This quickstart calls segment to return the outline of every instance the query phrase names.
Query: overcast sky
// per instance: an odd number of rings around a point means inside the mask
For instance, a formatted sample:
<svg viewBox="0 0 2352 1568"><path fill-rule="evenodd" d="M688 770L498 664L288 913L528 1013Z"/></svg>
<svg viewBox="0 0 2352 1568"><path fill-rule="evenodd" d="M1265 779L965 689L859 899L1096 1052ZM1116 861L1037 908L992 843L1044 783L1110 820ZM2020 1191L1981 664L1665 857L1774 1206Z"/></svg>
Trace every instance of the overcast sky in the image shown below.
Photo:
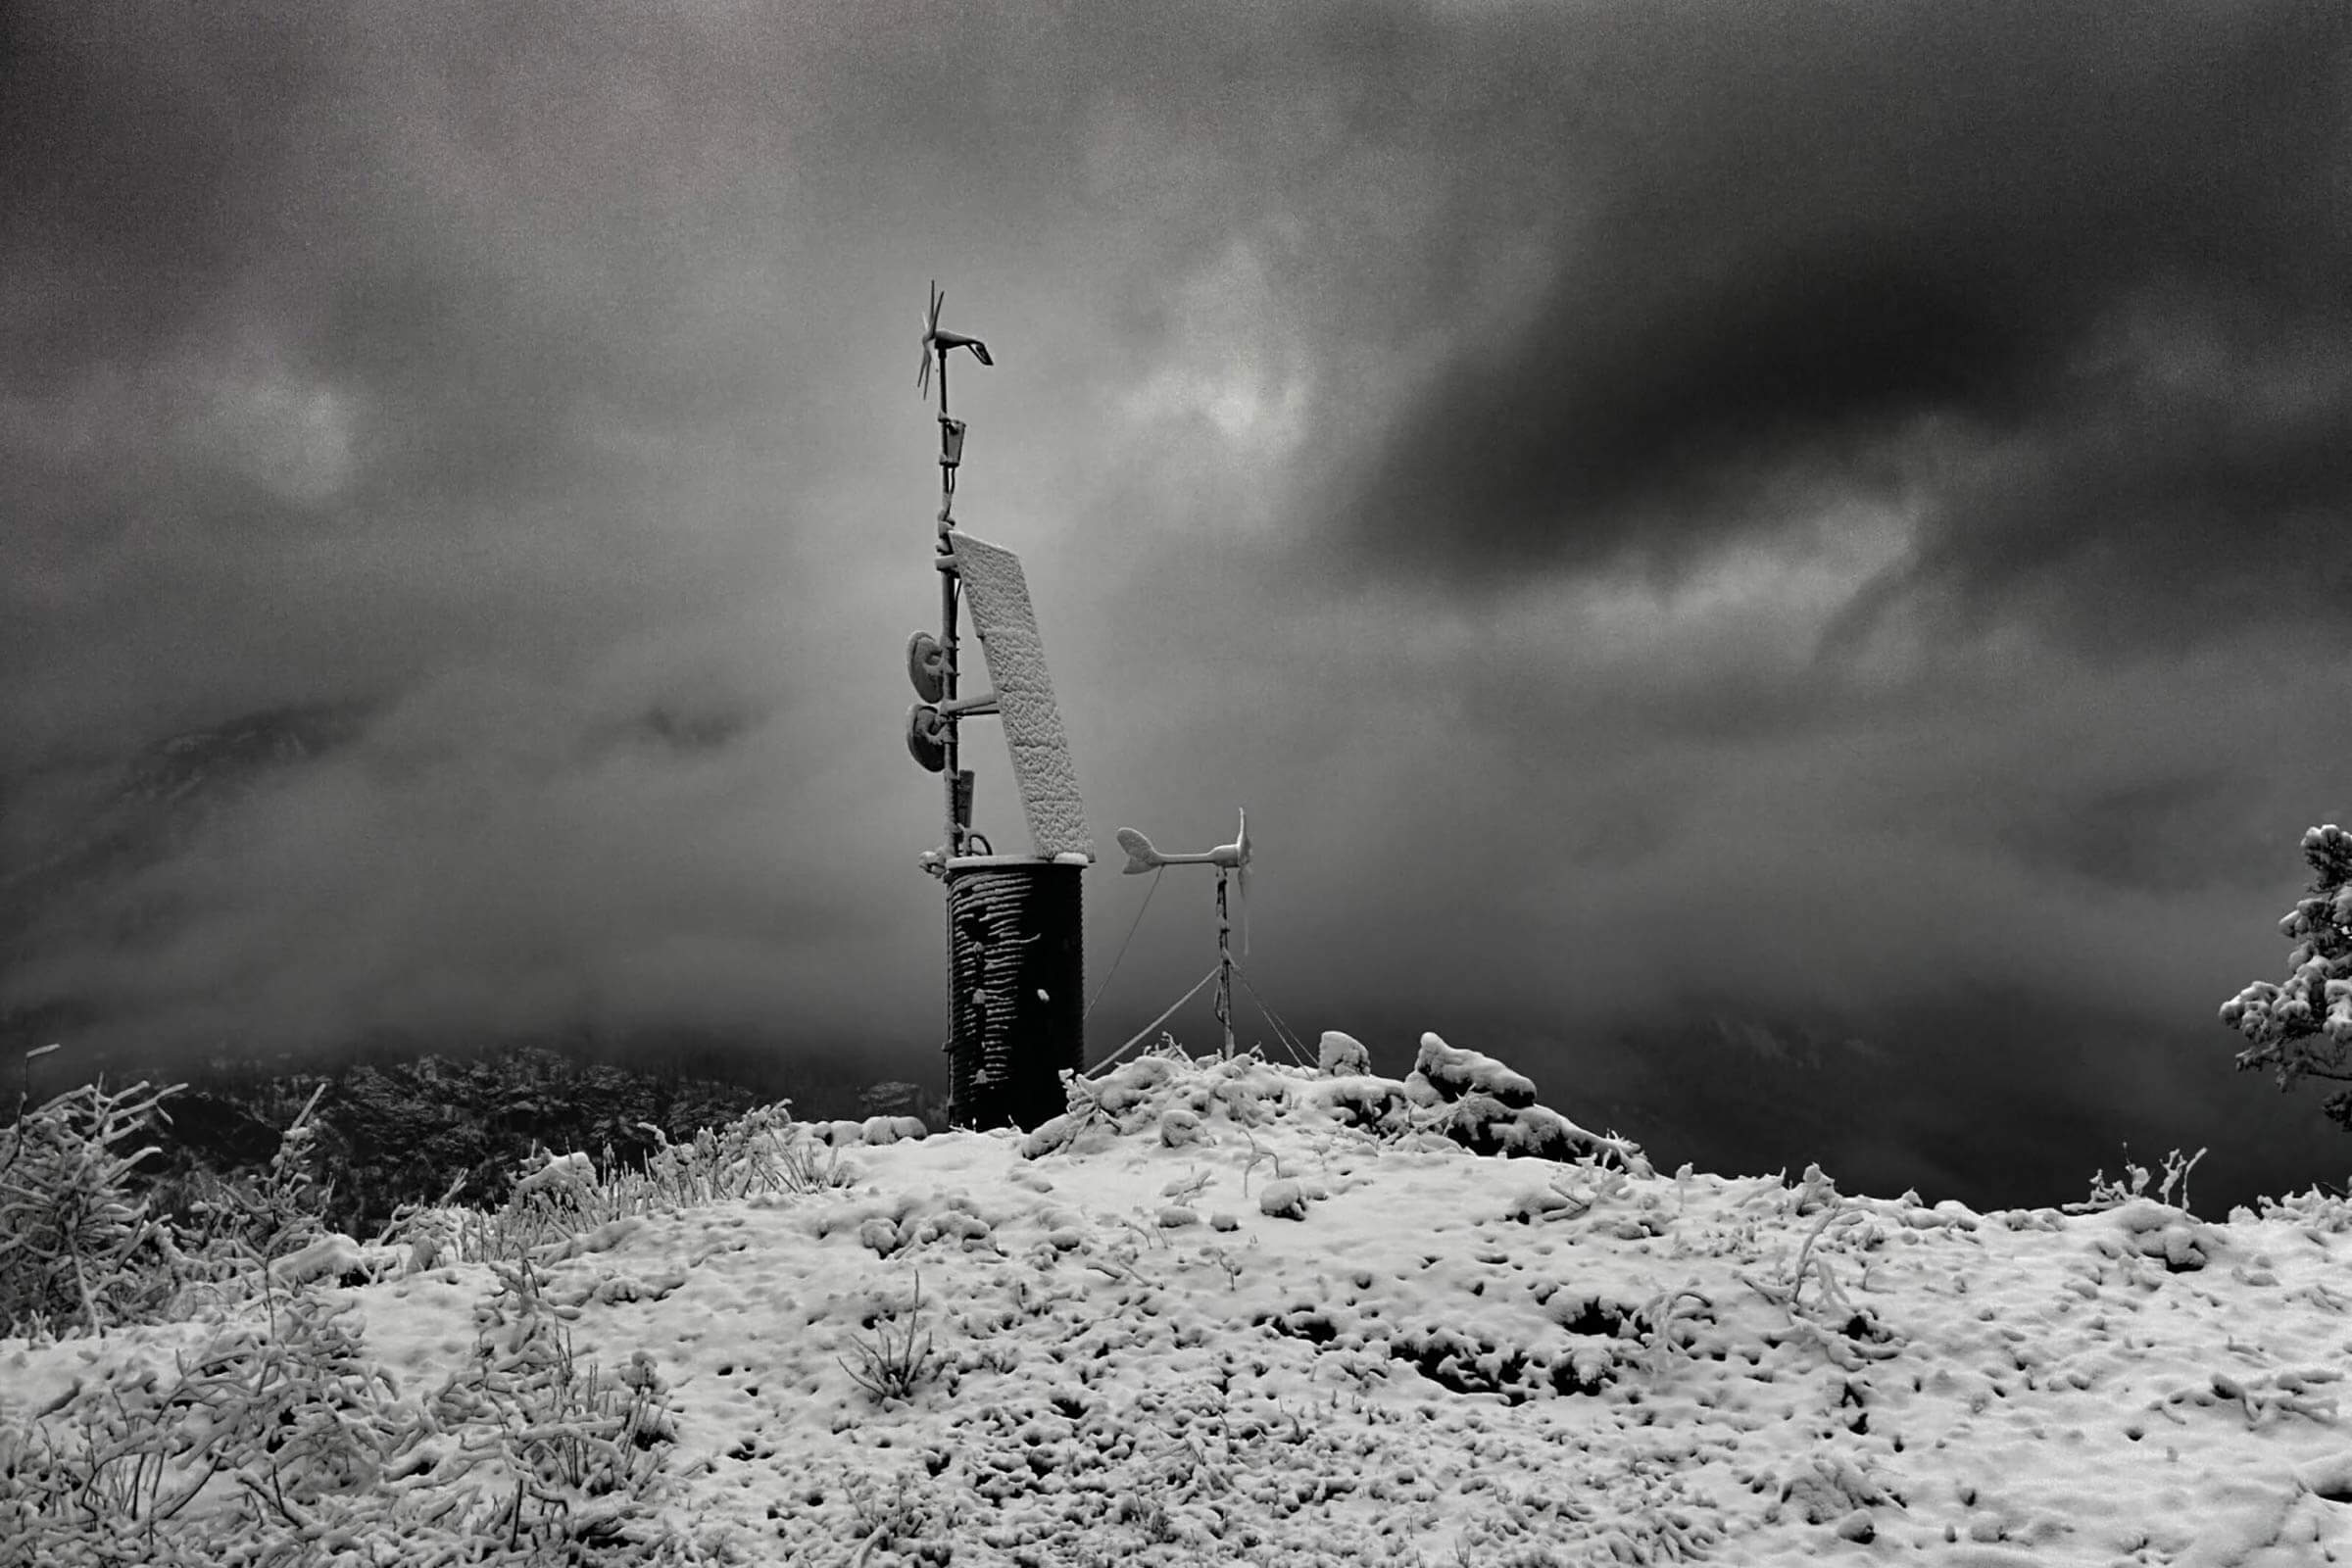
<svg viewBox="0 0 2352 1568"><path fill-rule="evenodd" d="M1102 863L1088 877L1090 986L1104 978L1146 886L1117 874L1114 826L1203 849L1251 819L1250 975L1296 1030L1352 1030L1396 1073L1423 1028L1519 1064L1559 1109L1712 1170L1821 1161L1850 1187L2013 1202L2072 1200L2121 1155L2209 1145L2199 1207L2352 1172L2352 1139L2232 1062L2218 1004L2283 965L2302 828L2349 811L2352 548L2352 14L2330 5L1774 5L1335 6L42 6L0 9L0 700L14 793L7 853L37 858L122 756L175 731L288 703L367 702L359 740L257 793L144 880L179 917L136 944L64 940L9 973L8 1001L98 992L156 1043L235 1039L277 1050L384 1027L450 1039L537 1027L756 1029L787 1050L867 1053L875 1076L944 1080L941 898L914 858L938 839L938 784L904 753L904 639L935 621L936 429L912 383L927 280L998 365L956 364L963 524L1024 556ZM1171 871L1089 1025L1098 1054L1139 1028L1214 958L1205 879ZM1001 746L978 724L981 827L1025 849Z"/></svg>

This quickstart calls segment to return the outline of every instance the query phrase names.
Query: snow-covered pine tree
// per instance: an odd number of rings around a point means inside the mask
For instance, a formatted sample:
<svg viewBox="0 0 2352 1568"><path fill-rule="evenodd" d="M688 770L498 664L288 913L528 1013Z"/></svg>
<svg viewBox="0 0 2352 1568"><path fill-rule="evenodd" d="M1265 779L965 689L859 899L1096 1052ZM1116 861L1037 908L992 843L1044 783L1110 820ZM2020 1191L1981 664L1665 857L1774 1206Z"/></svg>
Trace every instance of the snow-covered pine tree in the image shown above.
<svg viewBox="0 0 2352 1568"><path fill-rule="evenodd" d="M2332 823L2307 829L2300 847L2315 875L2305 895L2278 925L2292 944L2289 974L2283 983L2255 982L2221 1006L2221 1021L2243 1034L2252 1043L2236 1056L2238 1070L2274 1066L2281 1092L2306 1076L2352 1082L2352 833ZM2328 1118L2352 1131L2352 1089L2333 1093L2322 1105Z"/></svg>

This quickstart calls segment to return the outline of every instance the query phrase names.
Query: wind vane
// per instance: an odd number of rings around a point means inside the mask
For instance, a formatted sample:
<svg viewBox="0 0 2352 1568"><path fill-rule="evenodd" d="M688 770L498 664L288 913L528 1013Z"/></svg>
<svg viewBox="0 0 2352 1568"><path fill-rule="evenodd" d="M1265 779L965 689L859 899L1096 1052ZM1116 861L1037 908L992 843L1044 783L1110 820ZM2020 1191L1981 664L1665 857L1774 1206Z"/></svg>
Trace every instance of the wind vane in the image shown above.
<svg viewBox="0 0 2352 1568"><path fill-rule="evenodd" d="M1215 867L1219 958L1216 1015L1222 1030L1222 1056L1231 1058L1234 1049L1232 1018L1232 979L1235 968L1231 952L1227 895L1228 874L1238 877L1244 912L1244 951L1248 952L1247 885L1251 847L1243 808L1236 840L1200 853L1169 854L1158 851L1143 833L1126 827L1118 830L1114 837L1129 858L1122 874L1139 874L1170 865L1206 864Z"/></svg>

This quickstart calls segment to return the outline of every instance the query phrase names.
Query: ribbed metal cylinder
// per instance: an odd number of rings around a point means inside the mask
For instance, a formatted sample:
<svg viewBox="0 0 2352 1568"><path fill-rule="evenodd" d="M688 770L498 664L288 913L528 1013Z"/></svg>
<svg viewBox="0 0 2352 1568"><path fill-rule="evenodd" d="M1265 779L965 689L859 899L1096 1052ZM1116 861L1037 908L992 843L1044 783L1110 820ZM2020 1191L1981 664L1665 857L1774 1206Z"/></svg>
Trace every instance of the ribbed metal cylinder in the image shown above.
<svg viewBox="0 0 2352 1568"><path fill-rule="evenodd" d="M991 857L950 862L947 878L951 984L950 1122L979 1129L1012 1124L1029 1130L1067 1108L1059 1072L1083 1070L1083 976L1082 865Z"/></svg>

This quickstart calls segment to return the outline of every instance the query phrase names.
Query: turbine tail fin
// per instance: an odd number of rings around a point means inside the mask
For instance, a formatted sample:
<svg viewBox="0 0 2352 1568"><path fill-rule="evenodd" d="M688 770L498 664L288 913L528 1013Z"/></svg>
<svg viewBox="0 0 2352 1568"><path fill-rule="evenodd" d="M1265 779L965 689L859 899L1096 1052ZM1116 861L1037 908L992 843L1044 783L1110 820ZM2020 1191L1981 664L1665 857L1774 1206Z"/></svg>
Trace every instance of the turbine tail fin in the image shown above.
<svg viewBox="0 0 2352 1568"><path fill-rule="evenodd" d="M1155 869L1167 862L1146 836L1134 829L1122 828L1115 833L1116 841L1129 857L1121 874L1138 874Z"/></svg>

